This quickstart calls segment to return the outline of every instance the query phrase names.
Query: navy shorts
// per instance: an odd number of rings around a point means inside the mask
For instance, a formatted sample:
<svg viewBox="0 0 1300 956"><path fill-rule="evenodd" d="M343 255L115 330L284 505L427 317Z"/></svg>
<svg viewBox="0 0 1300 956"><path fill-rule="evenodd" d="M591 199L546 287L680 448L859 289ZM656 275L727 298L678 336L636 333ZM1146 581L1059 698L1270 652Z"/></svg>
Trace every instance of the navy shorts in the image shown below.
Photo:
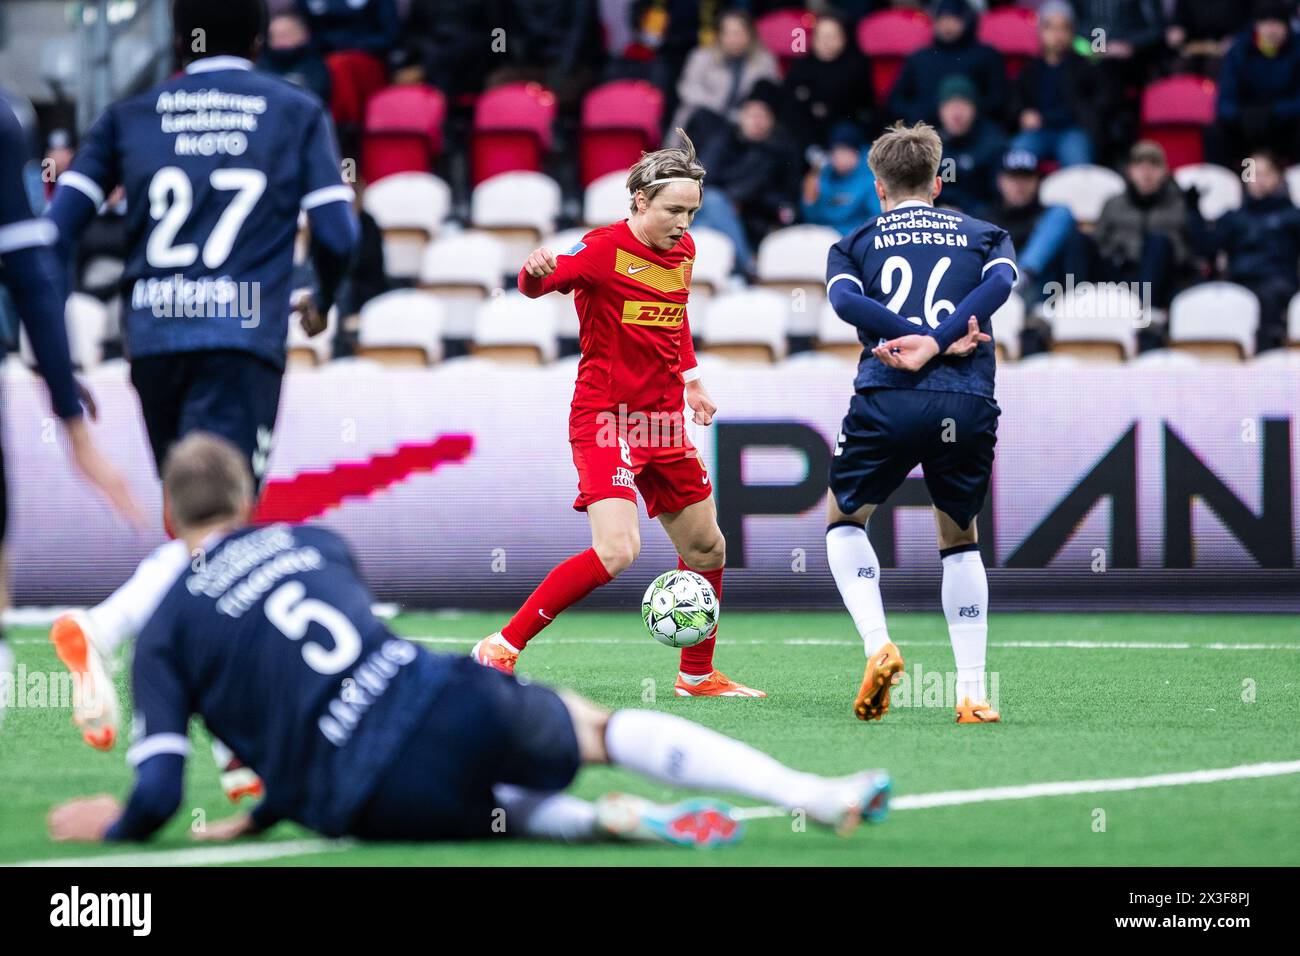
<svg viewBox="0 0 1300 956"><path fill-rule="evenodd" d="M868 389L854 394L831 461L829 486L841 511L850 515L866 504L882 504L919 463L934 506L966 529L983 506L991 476L999 408L994 400L973 394L912 389Z"/></svg>
<svg viewBox="0 0 1300 956"><path fill-rule="evenodd" d="M572 782L581 764L578 742L570 714L558 694L547 687L525 683L466 658L453 665L458 672L443 689L375 788L350 828L350 834L364 839L385 840L473 839L501 832L493 786L500 783L546 792L562 790Z"/></svg>
<svg viewBox="0 0 1300 956"><path fill-rule="evenodd" d="M262 487L271 448L271 439L278 411L283 371L267 361L250 353L234 350L212 350L140 357L131 361L131 381L139 396L148 436L159 475L168 450L177 440L194 431L207 431L229 440L246 456L257 487Z"/></svg>

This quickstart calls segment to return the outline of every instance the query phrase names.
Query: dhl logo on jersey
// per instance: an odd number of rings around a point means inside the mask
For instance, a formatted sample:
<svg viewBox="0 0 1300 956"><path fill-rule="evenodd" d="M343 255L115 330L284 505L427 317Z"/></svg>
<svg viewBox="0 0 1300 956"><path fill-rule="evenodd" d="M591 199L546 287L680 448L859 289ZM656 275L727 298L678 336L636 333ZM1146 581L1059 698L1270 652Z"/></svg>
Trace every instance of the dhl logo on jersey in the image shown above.
<svg viewBox="0 0 1300 956"><path fill-rule="evenodd" d="M682 325L686 311L686 305L664 302L626 300L623 305L621 322L628 324L676 328Z"/></svg>
<svg viewBox="0 0 1300 956"><path fill-rule="evenodd" d="M688 291L693 260L687 260L671 270L648 261L620 248L616 252L615 272L628 276L638 282L663 293Z"/></svg>

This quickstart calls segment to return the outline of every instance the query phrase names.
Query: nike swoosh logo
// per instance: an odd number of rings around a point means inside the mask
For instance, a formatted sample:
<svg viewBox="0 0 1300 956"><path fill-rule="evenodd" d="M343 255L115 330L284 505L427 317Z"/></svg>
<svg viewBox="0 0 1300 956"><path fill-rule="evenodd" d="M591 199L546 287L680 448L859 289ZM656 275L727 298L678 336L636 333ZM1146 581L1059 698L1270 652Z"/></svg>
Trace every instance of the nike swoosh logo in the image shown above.
<svg viewBox="0 0 1300 956"><path fill-rule="evenodd" d="M647 263L646 265L636 266L629 266L627 271L630 276L651 267Z"/></svg>

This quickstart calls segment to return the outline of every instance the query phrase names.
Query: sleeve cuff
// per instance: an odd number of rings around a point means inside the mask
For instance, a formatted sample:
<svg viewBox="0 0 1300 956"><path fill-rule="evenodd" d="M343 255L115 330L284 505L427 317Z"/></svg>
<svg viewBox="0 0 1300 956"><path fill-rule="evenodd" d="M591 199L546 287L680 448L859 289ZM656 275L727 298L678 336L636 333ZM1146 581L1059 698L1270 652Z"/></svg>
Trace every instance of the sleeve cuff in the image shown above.
<svg viewBox="0 0 1300 956"><path fill-rule="evenodd" d="M684 384L688 384L698 380L702 377L702 373L698 366L682 371L681 374Z"/></svg>

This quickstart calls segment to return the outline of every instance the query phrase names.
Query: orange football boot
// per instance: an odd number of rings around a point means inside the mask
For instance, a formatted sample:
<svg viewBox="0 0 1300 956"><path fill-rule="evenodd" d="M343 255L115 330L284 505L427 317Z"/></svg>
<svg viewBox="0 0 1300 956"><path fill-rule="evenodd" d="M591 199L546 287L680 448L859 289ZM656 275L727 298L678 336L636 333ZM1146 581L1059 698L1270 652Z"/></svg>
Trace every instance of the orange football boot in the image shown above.
<svg viewBox="0 0 1300 956"><path fill-rule="evenodd" d="M478 641L471 650L470 655L480 665L487 666L507 674L513 674L519 657L519 652L512 650L498 633Z"/></svg>
<svg viewBox="0 0 1300 956"><path fill-rule="evenodd" d="M675 694L680 697L706 697L711 696L763 698L767 696L765 692L739 684L715 669L705 680L697 684L688 683L679 675L675 685Z"/></svg>
<svg viewBox="0 0 1300 956"><path fill-rule="evenodd" d="M987 701L972 703L968 696L956 709L956 723L961 724L994 723L1001 722L1000 713L992 709Z"/></svg>
<svg viewBox="0 0 1300 956"><path fill-rule="evenodd" d="M49 637L59 658L73 676L73 721L79 728L86 743L98 750L111 750L117 737L119 718L119 703L108 665L89 636L89 622L83 612L71 612L56 619L50 630Z"/></svg>
<svg viewBox="0 0 1300 956"><path fill-rule="evenodd" d="M862 683L855 700L854 709L855 716L862 721L881 720L889 708L891 686L899 680L904 669L904 661L895 643L887 642L874 654L868 658Z"/></svg>

